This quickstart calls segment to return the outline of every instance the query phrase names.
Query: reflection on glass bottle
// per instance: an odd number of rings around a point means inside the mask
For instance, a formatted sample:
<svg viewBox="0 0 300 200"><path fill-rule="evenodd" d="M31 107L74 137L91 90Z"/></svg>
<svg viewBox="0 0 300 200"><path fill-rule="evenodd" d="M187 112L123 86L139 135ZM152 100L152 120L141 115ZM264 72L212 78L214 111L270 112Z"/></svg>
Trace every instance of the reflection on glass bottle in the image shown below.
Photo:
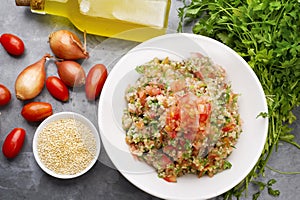
<svg viewBox="0 0 300 200"><path fill-rule="evenodd" d="M76 0L16 0L16 4L20 6L30 6L32 13L51 14L68 18L79 30L84 31L91 34L137 41L144 41L153 37L164 34L166 31L168 23L168 18L171 0Z"/></svg>

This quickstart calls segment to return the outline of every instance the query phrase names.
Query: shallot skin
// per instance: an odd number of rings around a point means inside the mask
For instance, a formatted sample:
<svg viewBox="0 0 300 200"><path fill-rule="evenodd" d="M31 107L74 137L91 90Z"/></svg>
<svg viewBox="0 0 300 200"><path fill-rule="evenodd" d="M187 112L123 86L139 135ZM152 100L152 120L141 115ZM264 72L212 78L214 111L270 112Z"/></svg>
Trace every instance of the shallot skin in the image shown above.
<svg viewBox="0 0 300 200"><path fill-rule="evenodd" d="M44 88L46 76L45 64L47 59L51 57L50 54L45 54L40 60L30 65L23 70L18 76L15 82L15 92L17 99L22 100L29 100L34 98L39 95L43 88Z"/></svg>
<svg viewBox="0 0 300 200"><path fill-rule="evenodd" d="M70 87L80 87L84 85L86 80L86 75L84 70L82 66L78 63L74 61L69 60L67 61L55 62L56 66L57 66L58 74L60 78L64 83L65 84Z"/></svg>
<svg viewBox="0 0 300 200"><path fill-rule="evenodd" d="M50 47L55 56L61 59L68 60L72 60L85 59L89 57L89 54L83 46L80 40L76 34L70 31L66 30L60 30L58 31L52 32L49 37L49 41Z"/></svg>

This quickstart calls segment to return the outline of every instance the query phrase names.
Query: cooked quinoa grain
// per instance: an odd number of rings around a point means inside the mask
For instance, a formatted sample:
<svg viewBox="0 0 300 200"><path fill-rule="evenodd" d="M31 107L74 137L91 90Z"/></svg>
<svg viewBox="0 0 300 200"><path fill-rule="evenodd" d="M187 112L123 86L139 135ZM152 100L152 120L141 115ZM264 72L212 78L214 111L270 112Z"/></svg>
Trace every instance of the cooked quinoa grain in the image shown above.
<svg viewBox="0 0 300 200"><path fill-rule="evenodd" d="M37 146L38 154L42 163L50 170L58 174L65 175L73 175L78 173L82 171L87 168L96 155L96 141L95 137L89 128L81 122L77 120L72 118L62 119L50 123L42 130L38 136L37 142Z"/></svg>
<svg viewBox="0 0 300 200"><path fill-rule="evenodd" d="M238 95L233 92L230 84L227 80L225 70L220 66L215 64L207 57L196 53L192 57L180 62L167 59L160 60L156 58L140 66L136 67L136 71L142 75L134 85L129 86L126 92L125 97L127 101L127 107L124 112L123 117L123 127L126 132L126 141L132 154L136 157L154 167L157 171L159 177L171 182L176 182L176 178L187 173L197 174L200 177L206 174L210 177L219 172L231 167L231 164L226 160L233 150L239 136L242 131L237 101Z"/></svg>

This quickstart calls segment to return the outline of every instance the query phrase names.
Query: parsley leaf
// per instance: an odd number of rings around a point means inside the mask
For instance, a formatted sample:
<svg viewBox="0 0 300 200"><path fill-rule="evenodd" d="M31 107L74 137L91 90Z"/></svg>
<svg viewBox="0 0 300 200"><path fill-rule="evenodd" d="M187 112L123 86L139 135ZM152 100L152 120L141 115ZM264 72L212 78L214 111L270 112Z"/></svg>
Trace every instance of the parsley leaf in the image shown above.
<svg viewBox="0 0 300 200"><path fill-rule="evenodd" d="M269 126L267 139L262 154L257 163L245 179L231 190L224 195L224 199L229 199L233 196L238 198L247 190L249 183L258 184L254 180L258 177L263 175L270 156L277 148L279 141L283 141L293 145L300 149L300 145L294 141L294 137L291 133L292 129L288 126L296 120L296 116L293 113L293 109L300 105L300 89L299 85L300 79L300 5L299 0L207 0L192 0L188 3L184 0L184 6L179 9L178 15L180 19L178 30L180 32L186 22L195 21L193 28L193 33L210 37L220 41L233 49L246 60L258 77L263 87L266 96L268 107L268 113L260 113L257 117L268 117L269 121ZM268 193L273 196L278 196L280 192L271 188L274 181L271 181L262 188L268 188ZM253 199L257 199L260 194L260 191L253 195ZM260 189L264 184L260 184Z"/></svg>

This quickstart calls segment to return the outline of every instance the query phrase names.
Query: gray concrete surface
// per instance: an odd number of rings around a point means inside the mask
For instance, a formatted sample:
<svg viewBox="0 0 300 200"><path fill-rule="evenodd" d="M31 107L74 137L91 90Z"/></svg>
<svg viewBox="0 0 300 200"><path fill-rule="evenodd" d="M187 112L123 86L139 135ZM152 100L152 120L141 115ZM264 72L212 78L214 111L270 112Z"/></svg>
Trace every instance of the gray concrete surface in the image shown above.
<svg viewBox="0 0 300 200"><path fill-rule="evenodd" d="M29 123L24 120L20 114L24 102L17 100L14 95L14 81L19 72L26 66L36 61L47 52L50 52L49 46L47 42L48 36L53 30L64 29L72 30L82 36L67 19L61 17L46 15L40 15L32 14L28 8L20 7L15 6L14 0L2 0L0 8L0 34L7 32L16 34L24 40L26 46L26 50L23 56L16 58L7 54L3 48L0 48L0 83L4 84L12 91L13 97L11 103L7 106L0 108L0 141L1 147L7 133L15 127L22 127L26 129L27 133L25 142L21 153L13 160L9 161L0 152L0 200L26 199L30 200L47 199L103 199L128 200L159 199L144 192L133 185L124 178L117 170L113 168L103 147L99 160L91 170L86 174L78 178L69 180L60 180L49 176L42 171L35 162L32 151L32 141L34 133L39 123ZM137 44L133 42L117 42L98 36L87 35L88 49L96 55L83 65L89 66L90 62L98 61L106 64L111 67L114 60L124 54L124 52ZM78 89L70 94L71 98L69 102L62 103L53 99L49 94L45 88L42 93L34 100L39 101L48 101L52 103L55 112L66 111L75 111L86 116L97 126L97 102L86 102L83 89ZM268 200L274 199L291 200L295 200L299 199L300 193L300 175L282 175L266 169L265 177L260 179L266 181L274 177L277 181L273 188L281 190L280 196L276 198L269 196L265 190L259 199ZM300 171L300 157L299 150L292 146L281 142L276 153L274 153L270 159L269 165L276 169L284 171ZM172 0L172 6L170 17L169 29L175 32L178 24L177 9L182 5L182 1ZM300 122L298 118L296 123L293 124L296 141L300 142ZM47 75L56 75L56 68L54 64L50 62L47 66ZM249 187L249 197L244 197L241 199L251 199L252 193L256 191L255 187ZM294 111L299 119L300 118L300 109ZM214 198L222 200L222 196Z"/></svg>

